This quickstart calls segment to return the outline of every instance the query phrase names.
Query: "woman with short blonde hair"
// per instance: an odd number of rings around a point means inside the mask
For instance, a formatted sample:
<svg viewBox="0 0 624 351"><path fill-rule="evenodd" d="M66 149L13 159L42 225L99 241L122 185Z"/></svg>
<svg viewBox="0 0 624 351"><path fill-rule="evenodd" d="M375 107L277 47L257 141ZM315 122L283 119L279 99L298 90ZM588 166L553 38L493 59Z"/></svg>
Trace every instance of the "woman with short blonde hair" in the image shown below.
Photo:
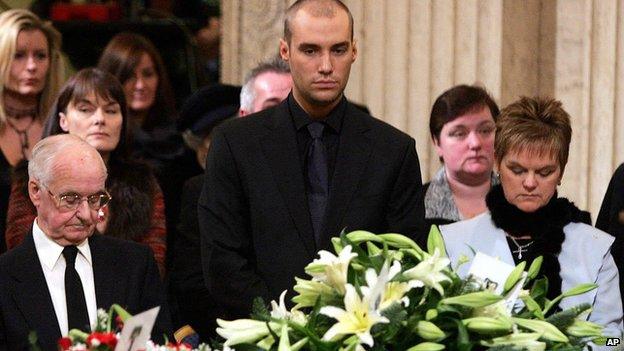
<svg viewBox="0 0 624 351"><path fill-rule="evenodd" d="M470 260L479 252L494 257L507 264L516 265L523 261L530 262L541 256L543 260L541 273L548 279L546 297L551 300L565 291L582 283L595 283L599 287L581 295L564 298L559 305L564 309L583 303L592 305L592 312L584 317L604 327L603 334L612 337L622 337L623 328L622 303L619 286L618 269L610 252L614 239L609 235L588 225L589 214L579 209L571 202L557 195L557 187L560 183L567 162L572 131L569 116L559 101L548 98L523 98L502 109L498 120L494 145L495 149L495 162L499 173L500 185L494 186L486 196L487 212L472 219L440 227L449 257L455 266L464 255ZM459 275L466 275L470 264L459 267ZM609 349L604 345L596 345L596 349Z"/></svg>

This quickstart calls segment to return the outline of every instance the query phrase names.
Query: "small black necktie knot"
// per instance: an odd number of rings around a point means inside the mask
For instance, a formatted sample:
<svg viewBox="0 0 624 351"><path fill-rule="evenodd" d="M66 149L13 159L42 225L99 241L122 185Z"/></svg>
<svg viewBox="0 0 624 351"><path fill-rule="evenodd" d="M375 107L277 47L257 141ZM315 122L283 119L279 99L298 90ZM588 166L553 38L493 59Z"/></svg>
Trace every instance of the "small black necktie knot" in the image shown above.
<svg viewBox="0 0 624 351"><path fill-rule="evenodd" d="M307 127L313 140L321 139L322 137L325 126L323 123L319 122L311 122Z"/></svg>
<svg viewBox="0 0 624 351"><path fill-rule="evenodd" d="M325 125L320 122L312 122L307 127L312 139L308 152L307 172L309 188L308 199L311 220L317 245L319 245L321 239L326 207L328 196L328 172L327 151L322 139L323 132Z"/></svg>
<svg viewBox="0 0 624 351"><path fill-rule="evenodd" d="M62 253L65 259L68 266L76 267L75 266L75 262L78 251L77 247L72 245L68 246L64 248Z"/></svg>
<svg viewBox="0 0 624 351"><path fill-rule="evenodd" d="M64 275L65 285L65 293L67 310L68 324L69 330L73 329L77 329L90 331L90 326L88 312L83 287L78 273L75 268L75 263L78 251L77 246L66 246L63 250L63 255L66 262L65 277Z"/></svg>

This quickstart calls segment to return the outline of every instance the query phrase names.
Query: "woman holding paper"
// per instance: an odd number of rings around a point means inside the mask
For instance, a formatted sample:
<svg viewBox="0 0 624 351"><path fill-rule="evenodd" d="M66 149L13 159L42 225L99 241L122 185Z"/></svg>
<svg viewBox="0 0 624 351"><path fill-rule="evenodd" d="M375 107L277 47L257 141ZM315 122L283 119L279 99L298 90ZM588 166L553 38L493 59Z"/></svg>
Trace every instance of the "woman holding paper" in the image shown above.
<svg viewBox="0 0 624 351"><path fill-rule="evenodd" d="M541 273L548 278L549 285L548 298L552 299L562 292L582 283L595 283L599 287L584 294L563 299L560 305L563 309L583 303L590 303L593 309L587 319L604 326L604 335L621 337L623 328L622 319L622 305L618 281L618 271L609 250L614 240L611 236L586 224L589 215L566 199L557 197L557 188L562 178L568 157L571 134L570 117L558 101L551 99L523 97L502 110L498 120L494 146L496 163L501 184L493 187L486 197L487 212L472 219L440 227L449 257L455 266L461 256L473 257L476 251L499 259L508 264L517 264L522 261L530 262L538 256L544 256ZM466 273L470 264L460 266L460 274Z"/></svg>

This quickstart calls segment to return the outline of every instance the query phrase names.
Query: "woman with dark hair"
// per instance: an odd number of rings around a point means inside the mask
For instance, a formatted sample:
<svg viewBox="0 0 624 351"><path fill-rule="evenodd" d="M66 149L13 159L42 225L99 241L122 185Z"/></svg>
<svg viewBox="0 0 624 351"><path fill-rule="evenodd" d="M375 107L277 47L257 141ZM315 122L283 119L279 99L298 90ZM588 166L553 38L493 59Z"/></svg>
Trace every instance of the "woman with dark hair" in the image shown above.
<svg viewBox="0 0 624 351"><path fill-rule="evenodd" d="M431 181L424 185L425 203L425 219L430 224L446 224L476 216L486 210L485 197L490 188L499 182L493 172L495 122L500 110L495 102L483 88L477 86L459 85L446 91L437 98L432 108L429 122L431 137L442 166Z"/></svg>
<svg viewBox="0 0 624 351"><path fill-rule="evenodd" d="M128 105L129 125L133 140L131 151L133 156L147 162L153 169L165 196L166 212L169 240L173 239L173 233L178 220L180 204L180 194L185 180L202 172L201 168L195 162L193 153L185 147L181 136L176 129L175 121L177 116L175 108L173 95L164 64L160 55L152 43L142 35L129 32L123 32L113 37L104 50L98 64L98 68L110 73L120 81L123 87Z"/></svg>
<svg viewBox="0 0 624 351"><path fill-rule="evenodd" d="M622 319L623 314L617 269L610 251L614 239L609 235L584 223L589 215L566 199L557 196L557 187L561 180L567 163L572 132L569 115L562 107L560 102L553 99L524 97L503 109L498 119L495 141L495 160L501 183L493 187L487 195L486 202L488 211L470 220L440 226L449 258L454 266L459 265L458 274L467 275L470 264L459 264L460 261L472 261L477 251L493 257L507 264L516 265L523 261L530 262L542 255L543 260L541 273L548 278L547 298L552 300L563 292L583 283L594 283L599 287L583 294L564 298L559 305L564 309L584 303L592 306L591 313L583 315L587 319L604 327L603 334L612 337L621 337L623 329Z"/></svg>
<svg viewBox="0 0 624 351"><path fill-rule="evenodd" d="M51 105L62 83L64 72L60 53L61 39L60 33L31 12L23 9L14 9L0 13L0 253L5 251L4 240L6 214L11 183L10 176L11 170L22 160L27 160L30 156L31 149L40 138L45 114Z"/></svg>
<svg viewBox="0 0 624 351"><path fill-rule="evenodd" d="M164 276L164 263L166 251L166 235L163 197L155 178L148 166L129 157L128 132L125 94L115 77L99 69L89 68L80 71L65 84L45 124L43 137L64 133L68 133L79 136L99 151L108 168L107 188L112 197L111 203L99 213L100 221L96 227L99 233L136 241L151 246L160 271ZM27 190L28 178L26 162L16 169L9 205L7 233L6 237L7 247L11 248L21 243L36 215L36 211L29 199Z"/></svg>

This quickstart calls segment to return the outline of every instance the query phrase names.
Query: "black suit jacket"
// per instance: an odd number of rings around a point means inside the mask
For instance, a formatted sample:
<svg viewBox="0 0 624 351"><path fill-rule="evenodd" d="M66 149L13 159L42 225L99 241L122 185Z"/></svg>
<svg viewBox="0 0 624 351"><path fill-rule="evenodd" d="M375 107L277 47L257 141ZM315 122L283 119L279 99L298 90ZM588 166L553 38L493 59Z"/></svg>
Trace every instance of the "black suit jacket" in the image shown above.
<svg viewBox="0 0 624 351"><path fill-rule="evenodd" d="M228 121L214 131L208 156L204 186L198 207L204 276L212 297L226 309L228 318L248 316L254 296L260 296L266 300L276 299L283 290L293 288L295 276L304 277L304 267L314 259L319 249L330 249L330 238L338 235L344 227L348 231L362 229L378 233L389 232L403 233L414 238L424 235L425 231L420 169L413 138L359 110L348 102L339 138L338 152L328 200L324 231L320 246L316 247L306 196L304 177L298 152L295 131L286 100L280 105L247 117Z"/></svg>
<svg viewBox="0 0 624 351"><path fill-rule="evenodd" d="M57 342L61 335L51 298L36 250L31 232L25 238L23 243L0 257L0 350L29 350L28 335L30 331L35 331L42 350L58 350ZM101 235L93 235L89 240L92 260L97 307L107 310L114 302L126 308L132 315L156 306L162 306L152 334L155 340L162 339L163 333L170 334L170 319L165 301L164 292L155 261L148 247L135 243Z"/></svg>
<svg viewBox="0 0 624 351"><path fill-rule="evenodd" d="M204 283L201 260L200 236L197 212L199 198L204 180L202 174L189 179L184 185L181 198L181 209L176 241L173 250L172 268L169 275L171 305L174 322L174 330L188 323L199 334L202 340L208 340L217 336L215 330L217 326L215 319L223 315L221 306L214 301Z"/></svg>

